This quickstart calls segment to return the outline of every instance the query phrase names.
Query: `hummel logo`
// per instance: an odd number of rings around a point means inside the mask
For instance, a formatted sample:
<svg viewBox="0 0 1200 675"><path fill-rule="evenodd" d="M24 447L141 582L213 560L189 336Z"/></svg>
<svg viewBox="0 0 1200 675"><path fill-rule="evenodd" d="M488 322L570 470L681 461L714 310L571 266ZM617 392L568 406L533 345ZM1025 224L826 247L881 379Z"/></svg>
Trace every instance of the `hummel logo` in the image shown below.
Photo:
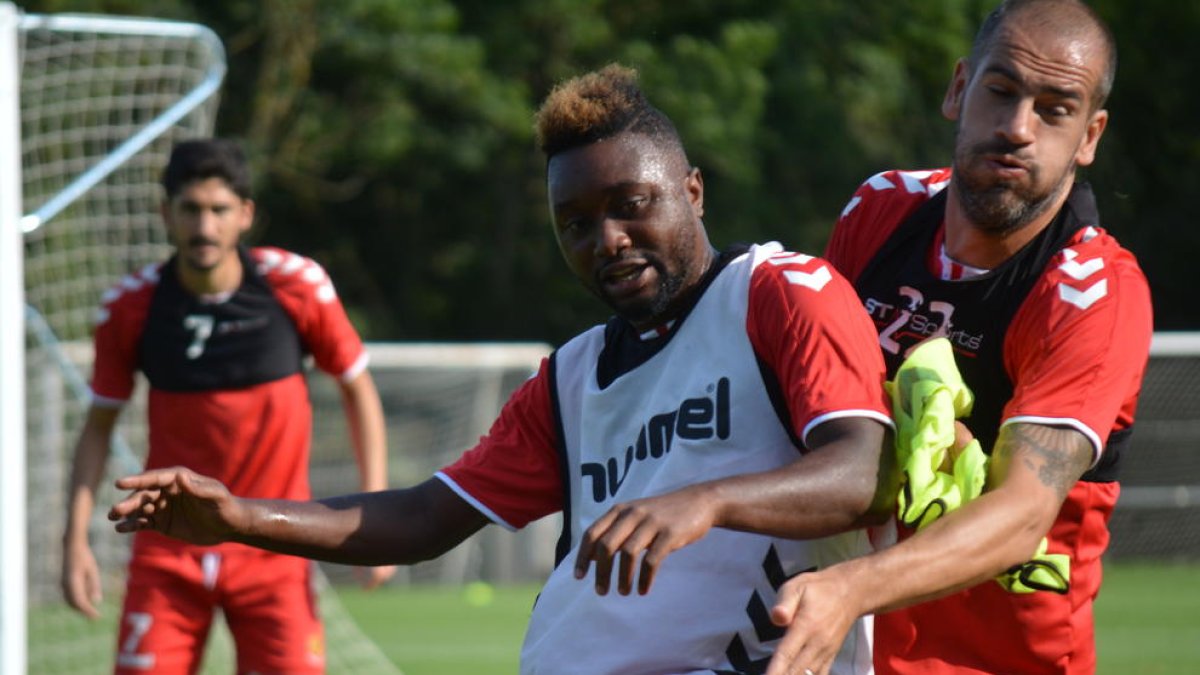
<svg viewBox="0 0 1200 675"><path fill-rule="evenodd" d="M1064 283L1058 284L1059 295L1062 300L1078 307L1082 310L1086 310L1093 304L1107 294L1107 279L1102 279L1087 289L1083 291L1078 290Z"/></svg>
<svg viewBox="0 0 1200 675"><path fill-rule="evenodd" d="M1077 262L1075 259L1078 254L1072 250L1068 249L1063 252L1067 260L1060 265L1059 269L1076 281L1080 281L1100 270L1104 268L1104 261L1100 258L1095 258L1084 263Z"/></svg>
<svg viewBox="0 0 1200 675"><path fill-rule="evenodd" d="M833 278L827 267L823 265L813 272L804 272L796 270L786 270L782 273L789 283L806 287L814 291L820 291ZM768 262L777 266L792 264L804 265L814 260L812 256L801 254L790 254L769 258Z"/></svg>
<svg viewBox="0 0 1200 675"><path fill-rule="evenodd" d="M1107 294L1107 279L1102 279L1082 291L1065 283L1059 283L1058 288L1060 298L1064 301L1085 310ZM1062 272L1076 281L1083 281L1104 268L1104 261L1100 258L1095 258L1082 263L1076 260L1078 253L1071 249L1065 249L1063 254L1066 259L1059 267Z"/></svg>
<svg viewBox="0 0 1200 675"><path fill-rule="evenodd" d="M787 270L783 273L788 282L792 284L804 286L814 291L820 291L833 278L827 266L822 266L815 272L809 273L791 270Z"/></svg>

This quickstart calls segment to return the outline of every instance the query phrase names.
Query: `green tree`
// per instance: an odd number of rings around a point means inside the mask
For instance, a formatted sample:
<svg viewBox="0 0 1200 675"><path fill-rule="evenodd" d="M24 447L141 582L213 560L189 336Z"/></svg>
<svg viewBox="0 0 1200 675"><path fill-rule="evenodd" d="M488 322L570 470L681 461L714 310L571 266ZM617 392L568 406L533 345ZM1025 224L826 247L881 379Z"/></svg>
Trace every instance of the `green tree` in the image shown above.
<svg viewBox="0 0 1200 675"><path fill-rule="evenodd" d="M678 124L693 162L706 173L708 226L717 244L778 239L793 249L820 254L835 217L859 182L884 169L940 166L949 162L954 127L940 116L939 105L957 58L964 54L993 0L674 0L343 0L42 0L22 3L29 12L83 11L156 16L204 22L222 36L231 59L217 131L246 142L258 168L259 241L300 250L328 266L355 320L371 339L537 339L558 343L606 315L607 309L585 294L561 264L548 221L542 158L533 144L533 112L556 81L616 60L637 68L653 98ZM1159 329L1200 328L1191 292L1191 258L1200 252L1200 232L1183 222L1200 168L1200 95L1192 84L1199 59L1191 35L1200 29L1200 6L1190 2L1095 0L1094 6L1115 28L1122 61L1110 107L1113 116L1096 165L1085 173L1096 188L1104 223L1138 254L1152 282Z"/></svg>

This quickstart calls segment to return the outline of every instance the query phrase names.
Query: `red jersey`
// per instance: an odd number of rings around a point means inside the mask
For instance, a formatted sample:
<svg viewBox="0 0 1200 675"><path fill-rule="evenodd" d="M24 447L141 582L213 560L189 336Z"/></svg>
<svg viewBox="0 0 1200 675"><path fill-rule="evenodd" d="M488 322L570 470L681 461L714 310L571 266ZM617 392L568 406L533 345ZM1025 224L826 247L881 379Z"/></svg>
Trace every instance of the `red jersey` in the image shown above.
<svg viewBox="0 0 1200 675"><path fill-rule="evenodd" d="M1093 222L1077 222L1077 229L1062 227L1062 242L1032 242L1045 248L1033 260L1046 262L1030 272L1014 301L1001 291L973 298L969 280L1007 275L1006 263L996 270L972 275L946 257L941 246L945 224L933 220L923 240L924 251L894 247L902 225L950 182L949 169L915 172L892 171L872 177L859 188L839 218L825 256L854 283L876 325L885 354L901 354L906 346L938 330L948 331L968 386L989 393L1004 387L992 429L973 429L977 436L993 439L1000 426L1018 421L1073 427L1092 441L1097 465L1108 459L1104 451L1131 429L1153 325L1148 285L1133 256ZM1065 597L1052 593L1010 594L993 581L942 599L876 617L876 668L882 673L1091 673L1095 666L1091 606L1100 585L1100 556L1109 542L1107 523L1120 491L1113 475L1079 481L1070 492L1048 536L1048 552L1071 556L1071 588ZM864 282L864 275L889 261L898 274L891 282L902 301L886 303L875 294L879 281ZM998 377L971 380L970 373L992 345ZM955 321L962 314L983 315L1002 314L1003 325ZM941 286L912 280L923 272L941 280ZM1005 314L1004 302L1017 303Z"/></svg>
<svg viewBox="0 0 1200 675"><path fill-rule="evenodd" d="M755 269L747 297L748 309L745 329L755 353L778 382L779 408L796 443L801 446L808 431L822 421L843 415L868 416L890 424L888 401L882 387L882 366L873 341L863 337L870 324L852 319L859 304L847 282L835 273L830 279L822 259L789 253L791 263L764 264ZM458 492L493 520L513 530L562 509L564 498L549 374L545 359L538 372L512 395L489 432L478 445L441 473ZM640 338L650 351L670 340L670 331L650 341L648 335L623 337L631 340ZM813 293L803 282L822 286L823 293Z"/></svg>
<svg viewBox="0 0 1200 675"><path fill-rule="evenodd" d="M310 259L275 248L239 249L244 269L242 285L228 298L195 298L182 289L174 273L174 259L126 277L104 296L95 327L95 358L92 385L95 406L120 406L132 396L136 371L143 371L150 383L148 399L149 445L146 469L182 465L219 480L238 496L303 500L309 498L308 467L312 414L300 358L310 353L319 368L348 382L366 368L366 350L348 319L324 270ZM138 550L148 544L178 548L186 545L152 533L138 533Z"/></svg>
<svg viewBox="0 0 1200 675"><path fill-rule="evenodd" d="M557 565L540 592L522 650L522 672L589 673L663 672L762 672L782 631L765 616L779 587L790 575L868 552L867 534L860 530L804 541L718 528L669 557L651 594L636 599L598 594L575 578L564 559L576 550L586 529L617 502L663 494L691 484L777 469L799 459L811 428L838 417L866 417L890 424L883 387L883 364L872 329L850 285L824 261L770 244L722 253L682 315L659 331L637 332L621 318L592 328L561 346L511 399L487 438L438 477L496 522L516 528L549 513L563 511L563 529L556 551ZM838 653L833 673L870 673L869 620L858 620Z"/></svg>

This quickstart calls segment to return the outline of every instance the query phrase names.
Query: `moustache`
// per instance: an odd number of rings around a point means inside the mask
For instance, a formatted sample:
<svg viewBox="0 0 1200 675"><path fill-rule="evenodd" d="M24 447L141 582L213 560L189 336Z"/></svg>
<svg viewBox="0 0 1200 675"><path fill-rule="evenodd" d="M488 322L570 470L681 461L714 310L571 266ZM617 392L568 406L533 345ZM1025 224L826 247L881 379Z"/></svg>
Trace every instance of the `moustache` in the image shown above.
<svg viewBox="0 0 1200 675"><path fill-rule="evenodd" d="M199 246L206 245L215 246L219 244L215 241L201 236L195 236L188 239L188 246Z"/></svg>
<svg viewBox="0 0 1200 675"><path fill-rule="evenodd" d="M1016 145L1003 139L996 139L991 141L981 142L971 147L971 154L975 156L986 155L1007 155L1015 158L1023 162L1031 163L1031 159L1022 152L1023 146Z"/></svg>

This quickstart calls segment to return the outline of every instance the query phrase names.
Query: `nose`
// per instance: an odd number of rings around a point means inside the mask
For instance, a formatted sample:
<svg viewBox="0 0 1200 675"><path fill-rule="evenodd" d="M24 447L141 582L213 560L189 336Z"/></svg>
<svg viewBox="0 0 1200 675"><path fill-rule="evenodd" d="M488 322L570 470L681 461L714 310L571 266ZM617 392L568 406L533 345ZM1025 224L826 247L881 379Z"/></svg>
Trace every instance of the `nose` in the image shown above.
<svg viewBox="0 0 1200 675"><path fill-rule="evenodd" d="M211 235L217 230L220 219L214 210L205 208L198 211L194 220L194 224L197 234L206 235Z"/></svg>
<svg viewBox="0 0 1200 675"><path fill-rule="evenodd" d="M603 218L596 229L593 254L597 257L602 258L613 257L623 250L631 246L631 240L624 223L616 219L610 218Z"/></svg>
<svg viewBox="0 0 1200 675"><path fill-rule="evenodd" d="M1032 99L1018 99L1015 105L1009 108L996 129L996 134L1014 145L1028 145L1033 143L1035 127L1038 122L1038 117Z"/></svg>

